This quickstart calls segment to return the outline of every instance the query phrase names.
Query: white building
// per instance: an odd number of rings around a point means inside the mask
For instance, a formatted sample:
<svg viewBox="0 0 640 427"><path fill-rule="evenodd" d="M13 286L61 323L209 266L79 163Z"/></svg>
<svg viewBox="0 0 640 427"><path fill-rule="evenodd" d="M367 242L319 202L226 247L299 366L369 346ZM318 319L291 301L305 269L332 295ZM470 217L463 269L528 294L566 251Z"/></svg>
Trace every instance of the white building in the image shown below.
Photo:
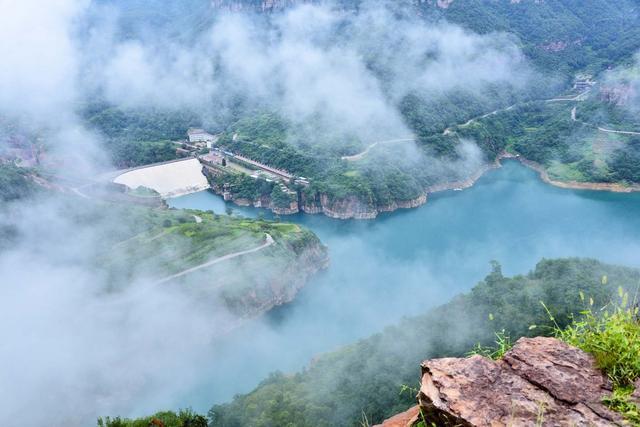
<svg viewBox="0 0 640 427"><path fill-rule="evenodd" d="M188 139L189 143L193 144L198 145L198 143L202 143L206 144L207 148L211 148L212 144L217 140L217 137L207 132L202 129L196 128L190 128L187 132Z"/></svg>

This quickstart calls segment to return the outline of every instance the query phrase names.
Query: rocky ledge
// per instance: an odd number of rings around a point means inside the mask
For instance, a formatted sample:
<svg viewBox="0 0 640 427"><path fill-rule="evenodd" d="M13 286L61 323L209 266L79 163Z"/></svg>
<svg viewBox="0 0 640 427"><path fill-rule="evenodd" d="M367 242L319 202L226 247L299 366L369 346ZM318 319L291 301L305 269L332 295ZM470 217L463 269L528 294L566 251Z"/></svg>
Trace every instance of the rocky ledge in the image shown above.
<svg viewBox="0 0 640 427"><path fill-rule="evenodd" d="M417 207L426 203L427 199L426 192L413 199L407 200L395 200L390 204L386 205L376 206L371 202L364 202L355 196L332 200L325 194L321 194L314 199L303 198L302 210L306 213L313 214L323 214L329 217L339 219L375 219L380 212L391 212L400 209L408 209Z"/></svg>
<svg viewBox="0 0 640 427"><path fill-rule="evenodd" d="M611 386L608 380L597 368L593 356L553 338L539 337L535 338L522 338L499 360L495 361L478 355L467 358L448 358L429 360L422 363L421 387L417 397L418 405L406 412L386 421L382 425L386 427L400 427L415 426L424 419L427 425L468 427L473 426L609 426L624 425L621 416L603 405L602 399L611 393Z"/></svg>

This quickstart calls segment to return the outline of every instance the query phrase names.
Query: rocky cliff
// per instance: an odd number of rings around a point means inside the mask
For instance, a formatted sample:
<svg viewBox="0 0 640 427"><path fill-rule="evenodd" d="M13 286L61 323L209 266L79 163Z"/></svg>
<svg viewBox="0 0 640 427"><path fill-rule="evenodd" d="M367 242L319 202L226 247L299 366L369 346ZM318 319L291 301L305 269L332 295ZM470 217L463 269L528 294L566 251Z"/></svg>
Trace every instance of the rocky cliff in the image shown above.
<svg viewBox="0 0 640 427"><path fill-rule="evenodd" d="M611 385L608 380L597 368L593 356L553 338L539 337L535 338L522 338L499 360L495 361L478 355L467 358L448 358L429 360L422 363L421 386L417 397L418 405L384 422L381 426L388 427L415 426L422 421L428 425L447 426L590 426L607 426L624 425L622 417L609 409L602 403L602 398L611 394Z"/></svg>
<svg viewBox="0 0 640 427"><path fill-rule="evenodd" d="M332 218L341 219L375 219L380 212L390 212L399 209L415 208L427 202L427 198L426 192L413 199L407 200L394 200L392 203L384 205L376 205L370 202L362 201L358 196L350 196L342 198L331 198L326 194L322 193L313 198L303 197L302 209L305 213L316 214L321 213Z"/></svg>

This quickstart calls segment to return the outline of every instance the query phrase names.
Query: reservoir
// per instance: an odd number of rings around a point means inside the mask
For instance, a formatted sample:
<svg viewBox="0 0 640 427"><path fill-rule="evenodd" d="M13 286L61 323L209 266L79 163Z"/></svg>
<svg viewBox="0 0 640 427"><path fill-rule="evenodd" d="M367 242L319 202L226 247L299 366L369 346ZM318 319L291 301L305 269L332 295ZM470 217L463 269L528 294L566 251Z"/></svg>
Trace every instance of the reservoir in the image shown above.
<svg viewBox="0 0 640 427"><path fill-rule="evenodd" d="M291 372L302 368L315 356L374 333L406 316L421 313L450 299L455 295L469 290L490 271L490 260L500 261L506 275L526 273L542 258L578 256L597 258L608 262L640 267L640 194L628 194L560 189L543 183L535 173L514 160L504 161L502 168L488 172L472 188L430 195L427 204L417 209L397 211L370 221L341 221L318 215L299 215L283 217L282 221L292 221L312 229L329 248L331 263L329 268L312 279L291 304L277 309L262 318L248 323L215 345L214 355L201 371L200 385L176 402L166 402L173 407L188 407L205 413L212 404L230 400L234 394L248 392L274 370ZM207 210L224 213L231 209L238 215L257 216L261 210L225 204L219 196L205 191L168 200L171 207Z"/></svg>

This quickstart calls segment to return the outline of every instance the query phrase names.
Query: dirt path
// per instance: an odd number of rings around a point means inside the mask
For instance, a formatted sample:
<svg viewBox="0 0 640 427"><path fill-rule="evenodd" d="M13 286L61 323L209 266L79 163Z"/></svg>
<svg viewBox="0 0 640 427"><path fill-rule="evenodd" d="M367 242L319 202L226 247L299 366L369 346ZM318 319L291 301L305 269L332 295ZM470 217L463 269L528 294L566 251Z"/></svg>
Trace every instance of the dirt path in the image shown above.
<svg viewBox="0 0 640 427"><path fill-rule="evenodd" d="M265 232L266 239L265 243L259 246L254 248L225 255L214 259L199 265L161 279L154 283L156 285L168 282L172 280L189 274L201 269L206 268L224 261L251 253L257 252L270 246L275 242L272 236Z"/></svg>
<svg viewBox="0 0 640 427"><path fill-rule="evenodd" d="M628 135L640 135L640 132L630 131L622 131L607 129L608 128L597 127L598 130L602 132L611 133L621 134Z"/></svg>
<svg viewBox="0 0 640 427"><path fill-rule="evenodd" d="M454 132L453 129L455 127L466 127L478 120L480 120L496 114L504 111L508 111L514 108L518 104L513 104L508 107L497 109L479 116L470 119L466 122L462 124L458 125L457 124L449 127L444 130L443 133L445 136Z"/></svg>
<svg viewBox="0 0 640 427"><path fill-rule="evenodd" d="M586 97L591 90L590 88L572 97L559 97L545 100L545 102L556 102L575 101L581 101L586 99Z"/></svg>
<svg viewBox="0 0 640 427"><path fill-rule="evenodd" d="M577 113L577 107L573 107L571 111L571 120L575 122L579 122L585 125L595 127L601 132L618 134L629 135L640 135L640 132L634 131L626 131L616 130L600 127L577 119L576 115Z"/></svg>
<svg viewBox="0 0 640 427"><path fill-rule="evenodd" d="M369 151L378 145L390 144L406 142L411 142L415 141L415 137L411 137L409 138L401 138L389 140L379 141L373 143L367 146L367 148L361 152L357 154L348 156L342 156L340 159L350 161L356 161L361 159L368 154Z"/></svg>

